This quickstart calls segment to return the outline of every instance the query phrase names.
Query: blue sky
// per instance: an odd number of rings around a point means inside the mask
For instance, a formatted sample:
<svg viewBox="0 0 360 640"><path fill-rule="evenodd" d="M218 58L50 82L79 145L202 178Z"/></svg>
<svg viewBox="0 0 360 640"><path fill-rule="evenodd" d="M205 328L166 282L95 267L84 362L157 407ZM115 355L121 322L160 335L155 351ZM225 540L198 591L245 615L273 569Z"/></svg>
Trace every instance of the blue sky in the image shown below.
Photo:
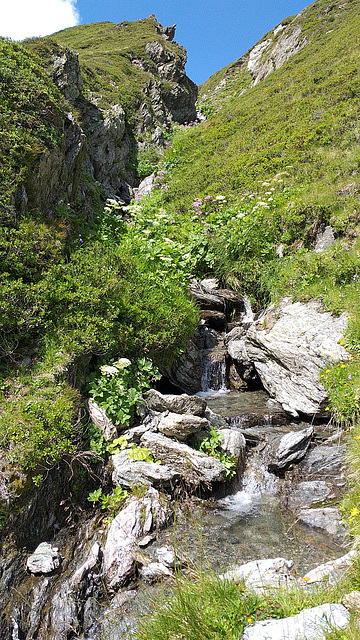
<svg viewBox="0 0 360 640"><path fill-rule="evenodd" d="M176 40L186 47L188 53L187 74L198 84L204 82L209 76L239 57L268 31L290 15L296 14L310 3L303 0L134 0L11 0L1 8L0 35L18 39L38 35L47 35L68 26L101 21L109 21L117 23L126 20L138 20L154 13L159 21L165 26L177 23Z"/></svg>

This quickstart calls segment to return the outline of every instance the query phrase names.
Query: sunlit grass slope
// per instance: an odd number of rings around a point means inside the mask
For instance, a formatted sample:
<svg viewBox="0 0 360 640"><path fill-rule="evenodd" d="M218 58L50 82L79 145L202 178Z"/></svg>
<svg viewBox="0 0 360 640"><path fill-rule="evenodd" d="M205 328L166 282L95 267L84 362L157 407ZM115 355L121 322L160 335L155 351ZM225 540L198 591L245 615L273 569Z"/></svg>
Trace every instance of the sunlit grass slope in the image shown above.
<svg viewBox="0 0 360 640"><path fill-rule="evenodd" d="M203 103L218 110L215 115L174 142L170 155L174 165L168 199L176 209L187 208L195 196L221 193L235 200L247 193L261 192L261 184L282 172L286 172L286 184L301 189L296 198L310 206L328 206L334 214L341 213L345 227L350 216L354 218L354 199L359 183L359 137L358 120L360 81L359 76L359 57L360 7L358 0L345 3L326 12L329 2L320 0L302 12L291 24L300 25L308 43L281 67L255 86L241 93L252 81L245 62L238 64L239 74L230 74L229 68L212 78L201 87L201 96L213 95ZM214 84L218 87L223 79L224 87L214 94Z"/></svg>

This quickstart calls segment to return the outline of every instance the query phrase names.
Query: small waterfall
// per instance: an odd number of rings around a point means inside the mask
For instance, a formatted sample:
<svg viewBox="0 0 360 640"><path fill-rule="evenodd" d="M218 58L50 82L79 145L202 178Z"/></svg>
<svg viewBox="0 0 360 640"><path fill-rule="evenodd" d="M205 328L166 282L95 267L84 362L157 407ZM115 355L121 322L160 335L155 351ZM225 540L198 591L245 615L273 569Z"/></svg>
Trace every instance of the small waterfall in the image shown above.
<svg viewBox="0 0 360 640"><path fill-rule="evenodd" d="M210 352L209 357L204 357L203 361L204 365L204 370L201 381L201 386L202 392L220 391L224 391L228 390L227 383L227 376L226 363L224 358L220 359L216 359Z"/></svg>
<svg viewBox="0 0 360 640"><path fill-rule="evenodd" d="M219 500L219 504L234 513L234 515L250 513L269 500L269 497L278 495L280 491L280 480L274 475L268 472L267 465L264 461L263 456L263 452L256 452L249 460L243 476L243 486L241 490L234 494Z"/></svg>

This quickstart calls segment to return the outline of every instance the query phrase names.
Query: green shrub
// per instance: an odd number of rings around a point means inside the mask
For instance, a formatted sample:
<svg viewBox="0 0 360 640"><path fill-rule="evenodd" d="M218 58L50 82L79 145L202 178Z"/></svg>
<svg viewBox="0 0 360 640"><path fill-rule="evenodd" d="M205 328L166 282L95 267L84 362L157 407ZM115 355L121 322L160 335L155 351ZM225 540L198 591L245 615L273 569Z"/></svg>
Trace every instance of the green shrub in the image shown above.
<svg viewBox="0 0 360 640"><path fill-rule="evenodd" d="M90 374L88 381L89 394L98 405L106 411L107 415L115 425L128 426L135 415L137 402L141 396L142 392L150 388L153 382L161 377L157 370L148 359L142 358L133 363L129 360L125 358L113 362L109 365L105 365L101 366L98 372Z"/></svg>
<svg viewBox="0 0 360 640"><path fill-rule="evenodd" d="M64 454L74 453L82 435L81 430L76 426L80 400L79 394L63 382L57 382L45 375L35 375L22 380L23 386L19 388L16 384L8 389L3 399L2 410L0 417L0 447L7 452L8 460L26 469L46 468L59 461Z"/></svg>

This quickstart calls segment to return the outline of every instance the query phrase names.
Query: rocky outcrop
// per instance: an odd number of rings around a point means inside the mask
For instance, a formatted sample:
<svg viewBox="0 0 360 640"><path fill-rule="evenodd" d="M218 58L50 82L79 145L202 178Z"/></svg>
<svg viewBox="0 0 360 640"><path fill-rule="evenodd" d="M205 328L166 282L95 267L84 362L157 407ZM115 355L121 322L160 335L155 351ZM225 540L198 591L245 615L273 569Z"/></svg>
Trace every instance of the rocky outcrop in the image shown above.
<svg viewBox="0 0 360 640"><path fill-rule="evenodd" d="M105 580L108 590L114 590L125 584L134 576L136 568L136 560L137 540L143 536L149 534L152 530L164 527L169 521L172 513L168 502L164 499L160 500L159 494L154 488L149 488L144 498L132 500L116 517L112 522L109 528L104 549L103 563Z"/></svg>
<svg viewBox="0 0 360 640"><path fill-rule="evenodd" d="M347 321L344 313L337 319L327 312L323 312L319 304L315 302L304 303L293 303L286 298L277 309L270 309L249 328L244 337L231 339L228 343L228 352L232 359L243 366L253 364L264 387L272 397L282 404L283 409L295 417L302 414L323 416L328 394L320 382L320 373L322 369L339 361L349 359L349 354L338 342L343 336Z"/></svg>
<svg viewBox="0 0 360 640"><path fill-rule="evenodd" d="M278 69L293 56L301 50L307 44L306 36L302 35L302 30L299 24L295 26L290 25L283 30L274 32L275 38L274 40L270 38L256 45L250 52L247 67L252 76L253 80L252 84L253 86L257 84L275 70ZM276 38L280 32L280 37Z"/></svg>
<svg viewBox="0 0 360 640"><path fill-rule="evenodd" d="M51 61L53 69L53 73L52 76L55 83L66 99L73 104L79 97L82 91L83 86L78 54L67 47L61 54L53 56Z"/></svg>
<svg viewBox="0 0 360 640"><path fill-rule="evenodd" d="M120 104L115 104L105 110L88 103L84 120L84 129L86 133L91 164L94 178L101 183L109 196L114 195L121 198L125 202L129 202L133 195L130 185L124 178L126 174L125 167L132 148L132 144L129 138L125 133L126 123L125 111Z"/></svg>

